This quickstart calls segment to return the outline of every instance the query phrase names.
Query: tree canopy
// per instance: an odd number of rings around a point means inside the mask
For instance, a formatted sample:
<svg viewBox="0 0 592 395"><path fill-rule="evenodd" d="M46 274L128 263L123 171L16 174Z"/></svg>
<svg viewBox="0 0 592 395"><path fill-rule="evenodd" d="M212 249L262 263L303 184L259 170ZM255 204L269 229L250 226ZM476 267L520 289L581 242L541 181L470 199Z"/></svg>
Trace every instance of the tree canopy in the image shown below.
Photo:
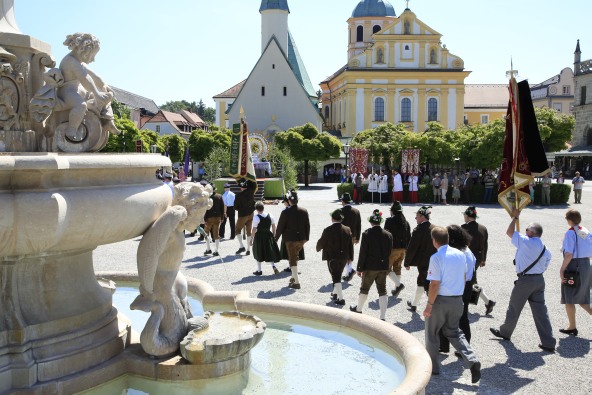
<svg viewBox="0 0 592 395"><path fill-rule="evenodd" d="M189 139L190 155L194 161L204 161L213 149L218 147L229 151L231 142L231 134L230 130L224 129L225 130L211 132L200 130L193 131Z"/></svg>

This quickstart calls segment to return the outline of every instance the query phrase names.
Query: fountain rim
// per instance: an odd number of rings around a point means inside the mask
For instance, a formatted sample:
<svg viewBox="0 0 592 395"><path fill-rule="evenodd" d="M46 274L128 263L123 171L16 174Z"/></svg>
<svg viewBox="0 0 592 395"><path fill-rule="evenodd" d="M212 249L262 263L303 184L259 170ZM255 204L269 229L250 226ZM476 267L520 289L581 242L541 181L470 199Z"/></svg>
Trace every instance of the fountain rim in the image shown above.
<svg viewBox="0 0 592 395"><path fill-rule="evenodd" d="M372 338L397 354L403 361L406 373L400 385L391 392L391 394L423 394L431 378L432 362L424 346L413 336L404 330L373 317L324 306L300 302L251 298L249 291L216 291L214 287L202 280L187 277L188 291L195 295L202 303L204 310L225 311L237 309L243 313L254 315L258 314L297 318L307 321L316 321L338 327L346 327L350 330ZM103 278L118 282L138 282L138 277L136 272L103 271L96 273L96 278Z"/></svg>

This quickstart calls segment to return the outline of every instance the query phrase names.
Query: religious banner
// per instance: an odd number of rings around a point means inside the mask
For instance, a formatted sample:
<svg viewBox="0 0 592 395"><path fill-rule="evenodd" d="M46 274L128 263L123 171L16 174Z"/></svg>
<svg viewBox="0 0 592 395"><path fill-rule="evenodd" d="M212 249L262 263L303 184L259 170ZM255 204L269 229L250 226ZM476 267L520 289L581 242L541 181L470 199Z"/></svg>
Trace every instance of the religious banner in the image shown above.
<svg viewBox="0 0 592 395"><path fill-rule="evenodd" d="M350 168L352 173L360 173L366 175L367 171L367 167L369 154L369 150L362 148L356 148L352 147L349 152L350 162L351 163Z"/></svg>
<svg viewBox="0 0 592 395"><path fill-rule="evenodd" d="M242 107L241 110L241 119L239 124L233 124L233 128L230 152L230 175L237 180L246 179L256 183L256 179L249 139L247 123L244 120Z"/></svg>
<svg viewBox="0 0 592 395"><path fill-rule="evenodd" d="M527 81L517 82L512 75L509 84L509 100L506 121L506 130L498 191L498 201L511 216L513 209L521 209L527 206L530 202L529 184L534 181L534 176L542 176L550 171L536 120L529 86Z"/></svg>
<svg viewBox="0 0 592 395"><path fill-rule="evenodd" d="M403 149L402 152L402 158L401 173L406 174L419 174L419 167L420 149Z"/></svg>

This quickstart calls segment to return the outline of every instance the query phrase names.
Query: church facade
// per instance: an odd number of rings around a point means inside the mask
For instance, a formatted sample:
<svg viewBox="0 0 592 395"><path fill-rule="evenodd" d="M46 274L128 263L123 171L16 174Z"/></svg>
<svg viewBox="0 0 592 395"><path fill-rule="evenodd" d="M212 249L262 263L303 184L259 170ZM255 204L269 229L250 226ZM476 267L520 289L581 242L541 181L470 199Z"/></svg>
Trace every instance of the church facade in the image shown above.
<svg viewBox="0 0 592 395"><path fill-rule="evenodd" d="M405 124L410 131L423 132L430 121L435 121L450 129L455 129L464 122L465 80L470 73L464 69L464 62L460 57L453 54L441 43L442 35L422 21L408 8L397 18L393 7L385 0L363 0L357 5L348 21L348 63L321 83L323 128L343 137L353 137L357 132L379 126L387 122Z"/></svg>
<svg viewBox="0 0 592 395"><path fill-rule="evenodd" d="M263 137L268 141L272 141L274 133L284 131L292 127L299 126L310 122L321 131L322 121L318 108L318 98L288 27L289 6L286 0L262 0L260 8L261 20L261 56L246 80L213 97L216 104L216 125L228 128L240 121L240 108L244 109L250 131Z"/></svg>

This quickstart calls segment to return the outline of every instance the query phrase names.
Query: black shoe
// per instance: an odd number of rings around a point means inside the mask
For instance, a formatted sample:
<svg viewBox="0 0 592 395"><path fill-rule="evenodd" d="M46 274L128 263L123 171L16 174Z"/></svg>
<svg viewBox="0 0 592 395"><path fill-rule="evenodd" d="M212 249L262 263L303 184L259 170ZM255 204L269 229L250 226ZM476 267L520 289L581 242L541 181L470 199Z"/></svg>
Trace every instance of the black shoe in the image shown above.
<svg viewBox="0 0 592 395"><path fill-rule="evenodd" d="M204 253L204 255L207 255L212 254L212 251L210 250L206 250Z"/></svg>
<svg viewBox="0 0 592 395"><path fill-rule="evenodd" d="M347 275L342 277L342 278L344 281L348 281L352 280L356 272L355 270L351 270Z"/></svg>
<svg viewBox="0 0 592 395"><path fill-rule="evenodd" d="M293 282L289 284L288 287L294 289L301 289L301 285L298 283Z"/></svg>
<svg viewBox="0 0 592 395"><path fill-rule="evenodd" d="M408 310L412 312L416 312L417 308L417 306L413 306L411 302L412 301L407 301Z"/></svg>
<svg viewBox="0 0 592 395"><path fill-rule="evenodd" d="M439 351L439 353L443 353L445 354L449 353L450 349L449 348L443 349L445 348L440 348Z"/></svg>
<svg viewBox="0 0 592 395"><path fill-rule="evenodd" d="M538 347L543 350L551 353L555 353L555 348L553 347L546 347L540 344L539 343Z"/></svg>
<svg viewBox="0 0 592 395"><path fill-rule="evenodd" d="M261 276L262 275L262 271L256 271L252 273L257 276Z"/></svg>
<svg viewBox="0 0 592 395"><path fill-rule="evenodd" d="M217 251L216 251L211 254L214 256L219 256L219 252Z"/></svg>
<svg viewBox="0 0 592 395"><path fill-rule="evenodd" d="M190 237L194 237L195 236L195 232L191 232L190 235Z"/></svg>
<svg viewBox="0 0 592 395"><path fill-rule="evenodd" d="M462 355L459 351L455 351L454 354L457 358L462 359L463 356Z"/></svg>
<svg viewBox="0 0 592 395"><path fill-rule="evenodd" d="M505 340L510 340L510 338L503 336L498 329L494 328L490 328L491 333L495 336L499 338L501 338Z"/></svg>
<svg viewBox="0 0 592 395"><path fill-rule="evenodd" d="M248 256L252 253L250 251L246 251L245 255Z"/></svg>
<svg viewBox="0 0 592 395"><path fill-rule="evenodd" d="M493 309L496 304L496 302L491 300L485 305L486 308L485 315L490 315L493 310Z"/></svg>
<svg viewBox="0 0 592 395"><path fill-rule="evenodd" d="M198 241L203 241L205 239L204 236L200 236L198 239Z"/></svg>
<svg viewBox="0 0 592 395"><path fill-rule="evenodd" d="M575 336L578 336L578 330L576 329L559 329L559 333L560 331L561 333Z"/></svg>
<svg viewBox="0 0 592 395"><path fill-rule="evenodd" d="M350 308L350 311L361 314L362 312L357 310L357 305L350 305L349 310Z"/></svg>
<svg viewBox="0 0 592 395"><path fill-rule="evenodd" d="M286 272L291 273L291 267L287 267L282 271Z"/></svg>
<svg viewBox="0 0 592 395"><path fill-rule="evenodd" d="M481 363L479 362L475 362L471 367L470 369L471 373L472 383L476 383L480 380L481 376Z"/></svg>
<svg viewBox="0 0 592 395"><path fill-rule="evenodd" d="M243 247L242 247L238 249L235 254L238 255L246 251L247 250Z"/></svg>
<svg viewBox="0 0 592 395"><path fill-rule="evenodd" d="M337 295L332 293L330 295L331 300L335 300L337 299Z"/></svg>
<svg viewBox="0 0 592 395"><path fill-rule="evenodd" d="M343 299L338 299L336 298L332 301L337 305L345 305L345 300Z"/></svg>
<svg viewBox="0 0 592 395"><path fill-rule="evenodd" d="M395 289L391 291L392 295L396 298L405 287L405 285L403 284L398 285Z"/></svg>

